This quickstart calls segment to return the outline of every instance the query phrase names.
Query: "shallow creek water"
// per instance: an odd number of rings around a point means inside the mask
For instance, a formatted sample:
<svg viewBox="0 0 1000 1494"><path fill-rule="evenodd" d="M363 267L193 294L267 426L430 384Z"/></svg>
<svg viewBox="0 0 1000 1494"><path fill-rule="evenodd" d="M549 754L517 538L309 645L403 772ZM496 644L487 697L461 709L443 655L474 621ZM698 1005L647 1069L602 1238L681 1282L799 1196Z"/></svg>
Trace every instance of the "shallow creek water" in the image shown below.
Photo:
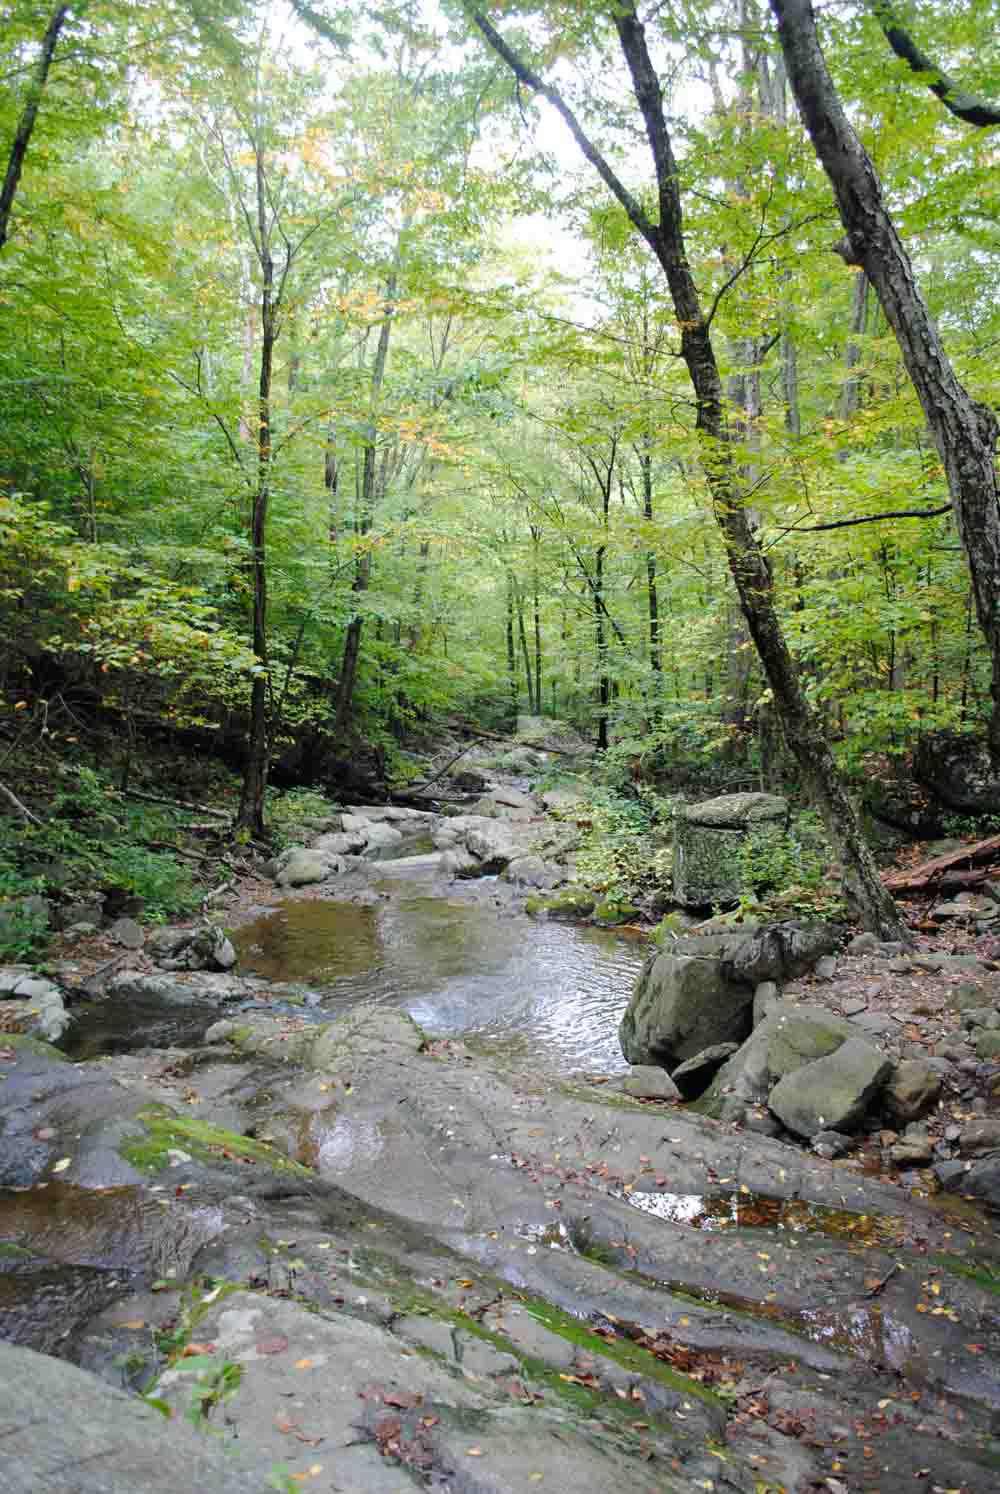
<svg viewBox="0 0 1000 1494"><path fill-rule="evenodd" d="M436 894L428 882L402 888L395 882L390 893L373 906L325 900L290 900L235 935L242 970L278 982L304 982L322 994L325 1009L370 998L401 1003L431 1037L459 1037L494 1055L533 1059L546 1068L615 1072L625 1068L616 1032L645 956L647 946L633 935L563 925L508 912L489 899Z"/></svg>

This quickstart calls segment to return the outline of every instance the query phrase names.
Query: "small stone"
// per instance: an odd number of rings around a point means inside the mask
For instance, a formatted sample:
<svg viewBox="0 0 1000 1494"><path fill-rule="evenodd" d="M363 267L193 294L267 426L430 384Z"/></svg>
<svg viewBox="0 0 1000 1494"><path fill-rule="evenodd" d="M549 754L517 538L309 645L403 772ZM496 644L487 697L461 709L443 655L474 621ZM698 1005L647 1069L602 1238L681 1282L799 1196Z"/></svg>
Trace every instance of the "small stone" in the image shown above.
<svg viewBox="0 0 1000 1494"><path fill-rule="evenodd" d="M770 1137L776 1136L782 1129L780 1125L768 1111L758 1106L748 1107L742 1118L742 1124L747 1131Z"/></svg>
<svg viewBox="0 0 1000 1494"><path fill-rule="evenodd" d="M144 942L144 932L142 928L134 919L127 917L120 917L111 924L108 930L108 936L113 942L126 949L136 951L142 949Z"/></svg>
<svg viewBox="0 0 1000 1494"><path fill-rule="evenodd" d="M888 963L888 968L891 972L899 974L908 974L913 970L914 966L910 958L906 956L895 956Z"/></svg>
<svg viewBox="0 0 1000 1494"><path fill-rule="evenodd" d="M969 1123L959 1134L959 1151L963 1157L978 1157L1000 1149L1000 1118L984 1118Z"/></svg>
<svg viewBox="0 0 1000 1494"><path fill-rule="evenodd" d="M1000 1056L1000 1031L982 1031L975 1041L975 1050L978 1057L982 1060L989 1060Z"/></svg>
<svg viewBox="0 0 1000 1494"><path fill-rule="evenodd" d="M837 959L833 956L824 956L815 964L814 973L816 979L824 982L833 980L837 970Z"/></svg>
<svg viewBox="0 0 1000 1494"><path fill-rule="evenodd" d="M893 956L898 955L904 952L904 947L901 941L890 940L892 941L881 941L878 945L878 949L881 954L887 956Z"/></svg>
<svg viewBox="0 0 1000 1494"><path fill-rule="evenodd" d="M651 1065L635 1065L624 1077L622 1083L623 1092L633 1097L666 1100L681 1100L681 1092L665 1069Z"/></svg>
<svg viewBox="0 0 1000 1494"><path fill-rule="evenodd" d="M847 947L847 954L852 955L861 955L874 952L880 949L879 942L877 937L874 933L865 931L853 937Z"/></svg>
<svg viewBox="0 0 1000 1494"><path fill-rule="evenodd" d="M811 1138L810 1147L817 1155L830 1159L843 1155L851 1150L854 1144L853 1138L836 1131L829 1130L819 1132Z"/></svg>
<svg viewBox="0 0 1000 1494"><path fill-rule="evenodd" d="M961 1129L958 1125L952 1124L945 1129L944 1138L947 1142L952 1143L958 1141L961 1135Z"/></svg>
<svg viewBox="0 0 1000 1494"><path fill-rule="evenodd" d="M934 1167L934 1174L940 1186L949 1191L960 1187L968 1168L968 1164L956 1159L937 1163Z"/></svg>
<svg viewBox="0 0 1000 1494"><path fill-rule="evenodd" d="M867 1001L862 997L848 997L841 1002L841 1011L847 1017L855 1016L867 1010Z"/></svg>

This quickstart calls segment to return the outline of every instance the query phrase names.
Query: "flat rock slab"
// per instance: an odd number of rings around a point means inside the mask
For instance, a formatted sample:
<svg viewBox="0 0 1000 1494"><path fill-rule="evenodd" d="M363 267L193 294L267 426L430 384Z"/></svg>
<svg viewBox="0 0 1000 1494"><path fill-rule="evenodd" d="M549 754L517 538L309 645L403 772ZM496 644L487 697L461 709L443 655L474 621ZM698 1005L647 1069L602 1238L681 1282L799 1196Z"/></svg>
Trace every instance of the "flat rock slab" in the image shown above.
<svg viewBox="0 0 1000 1494"><path fill-rule="evenodd" d="M3 1450L0 1478L1 1494L190 1494L255 1494L274 1487L220 1444L196 1434L181 1421L167 1421L161 1413L70 1364L0 1341L0 1446Z"/></svg>
<svg viewBox="0 0 1000 1494"><path fill-rule="evenodd" d="M212 1422L240 1457L262 1470L278 1467L312 1487L334 1487L349 1494L401 1494L411 1487L407 1473L434 1485L483 1494L511 1494L537 1486L603 1494L610 1488L638 1491L649 1487L641 1457L631 1457L613 1431L597 1439L550 1393L535 1402L519 1380L517 1391L502 1381L521 1368L518 1359L469 1333L456 1335L430 1318L423 1329L411 1319L402 1322L402 1334L342 1312L305 1312L297 1303L240 1291L223 1299L199 1324L200 1339L213 1343L213 1359L240 1366L242 1383ZM161 1378L156 1392L181 1415L185 1413L198 1372L185 1373L183 1360ZM689 1489L687 1479L658 1473L657 1488L665 1491Z"/></svg>

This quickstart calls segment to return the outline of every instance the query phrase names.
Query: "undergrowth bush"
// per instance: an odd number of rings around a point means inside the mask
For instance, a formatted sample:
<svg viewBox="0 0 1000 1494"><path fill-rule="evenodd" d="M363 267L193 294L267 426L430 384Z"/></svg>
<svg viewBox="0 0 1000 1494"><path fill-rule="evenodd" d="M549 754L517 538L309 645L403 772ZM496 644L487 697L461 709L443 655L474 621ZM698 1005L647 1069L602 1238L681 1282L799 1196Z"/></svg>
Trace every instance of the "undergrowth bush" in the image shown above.
<svg viewBox="0 0 1000 1494"><path fill-rule="evenodd" d="M838 885L831 879L830 870L834 855L818 814L807 812L798 816L782 837L750 835L739 853L741 880L754 891L741 900L740 908L758 916L786 918L798 915L834 919L844 916L845 909Z"/></svg>

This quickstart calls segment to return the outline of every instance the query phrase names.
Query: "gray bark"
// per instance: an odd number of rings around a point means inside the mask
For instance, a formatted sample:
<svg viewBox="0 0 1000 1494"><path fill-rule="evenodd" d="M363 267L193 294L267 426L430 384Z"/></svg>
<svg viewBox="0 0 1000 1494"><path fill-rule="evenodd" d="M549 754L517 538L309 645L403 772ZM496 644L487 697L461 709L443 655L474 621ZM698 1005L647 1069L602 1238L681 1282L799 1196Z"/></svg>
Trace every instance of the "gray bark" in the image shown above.
<svg viewBox="0 0 1000 1494"><path fill-rule="evenodd" d="M977 619L991 657L993 710L988 734L991 759L1000 766L1000 498L996 465L998 422L991 409L973 399L958 379L917 284L910 259L888 211L876 169L848 120L824 63L810 0L769 0L779 23L779 34L789 76L801 114L819 158L833 186L846 236L838 248L847 263L864 268L894 333L944 468L959 534L968 561Z"/></svg>

